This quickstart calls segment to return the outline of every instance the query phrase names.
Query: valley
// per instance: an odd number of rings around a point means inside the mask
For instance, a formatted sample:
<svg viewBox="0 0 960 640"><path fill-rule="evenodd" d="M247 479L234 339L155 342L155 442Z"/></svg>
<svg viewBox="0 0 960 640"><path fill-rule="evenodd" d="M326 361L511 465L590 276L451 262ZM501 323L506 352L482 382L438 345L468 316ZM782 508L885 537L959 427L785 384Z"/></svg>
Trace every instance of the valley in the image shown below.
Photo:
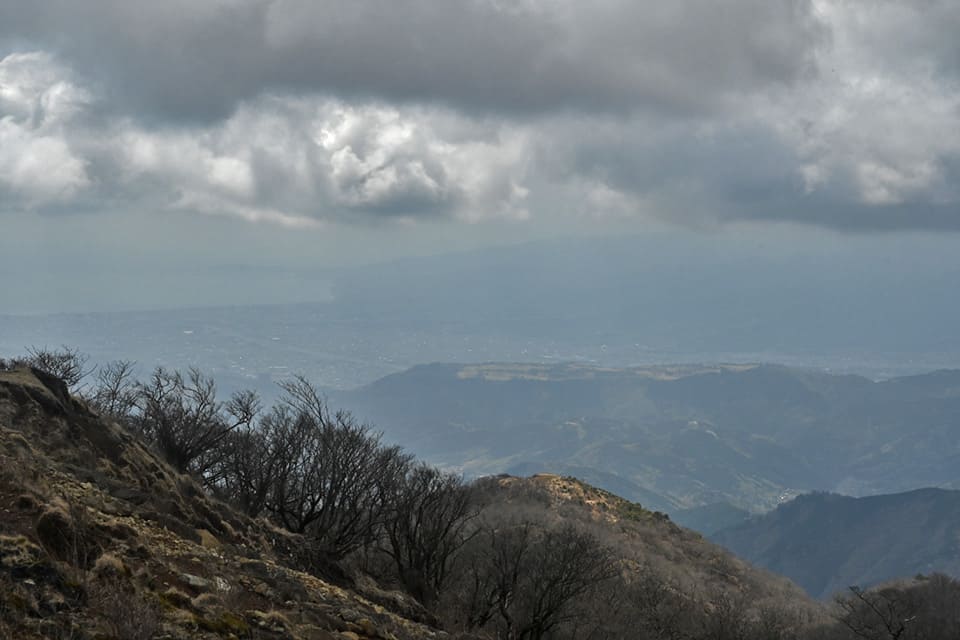
<svg viewBox="0 0 960 640"><path fill-rule="evenodd" d="M960 371L943 371L876 382L856 375L841 375L770 365L738 365L608 368L579 365L472 365L434 364L389 376L352 392L332 393L330 397L426 458L473 475L507 472L551 471L576 475L656 509L672 513L719 503L750 512L766 511L797 495L814 491L829 491L856 496L905 491L920 487L960 488L955 463L960 453L956 430L960 424Z"/></svg>

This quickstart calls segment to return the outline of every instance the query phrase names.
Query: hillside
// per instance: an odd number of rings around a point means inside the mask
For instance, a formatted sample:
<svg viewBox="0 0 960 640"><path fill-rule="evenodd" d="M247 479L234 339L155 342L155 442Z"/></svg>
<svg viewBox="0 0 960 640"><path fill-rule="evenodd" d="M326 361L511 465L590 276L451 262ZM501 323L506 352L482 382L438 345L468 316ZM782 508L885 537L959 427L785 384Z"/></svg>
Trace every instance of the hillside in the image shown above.
<svg viewBox="0 0 960 640"><path fill-rule="evenodd" d="M0 638L90 638L147 639L160 632L170 639L235 637L332 639L343 638L419 639L437 637L439 632L409 618L426 616L418 604L401 595L370 592L367 597L309 573L307 558L298 557L299 539L260 520L250 520L220 502L208 498L190 478L178 474L140 442L70 398L63 383L37 371L0 372L0 588ZM394 614L370 599L379 598L410 617Z"/></svg>
<svg viewBox="0 0 960 640"><path fill-rule="evenodd" d="M262 518L251 519L209 496L192 478L178 473L139 440L69 395L62 381L36 370L0 371L0 634L0 638L89 638L135 640L154 638L282 638L318 640L457 638L440 627L455 628L471 591L467 582L501 566L484 564L490 549L519 548L524 582L514 585L509 607L522 606L524 593L555 582L538 578L565 547L576 553L568 561L593 558L609 572L567 594L562 615L552 623L580 638L571 621L598 618L604 637L631 637L638 625L684 631L692 637L708 637L714 625L735 622L744 634L769 621L773 611L788 629L798 630L824 614L790 581L756 569L662 515L574 479L545 475L524 479L506 476L480 480L474 490L482 507L457 561L457 567L432 613L388 581L377 585L377 554L340 563L309 553L304 537L284 531ZM474 620L471 638L495 637L499 623ZM563 573L568 571L566 561L553 566Z"/></svg>
<svg viewBox="0 0 960 640"><path fill-rule="evenodd" d="M764 515L714 534L711 538L749 561L789 577L815 597L826 598L852 585L867 587L898 577L939 572L960 577L960 491L921 489L904 493L857 498L828 494L803 495Z"/></svg>
<svg viewBox="0 0 960 640"><path fill-rule="evenodd" d="M709 537L715 533L742 523L751 517L750 513L724 502L681 510L671 516L678 524L699 532Z"/></svg>
<svg viewBox="0 0 960 640"><path fill-rule="evenodd" d="M620 557L635 565L678 585L683 585L692 592L726 592L757 601L790 602L801 607L811 604L789 580L761 569L757 569L693 531L679 526L663 513L650 511L637 504L575 478L543 473L524 478L505 475L486 479L484 484L492 500L494 513L518 504L537 505L545 511L546 517L590 523L600 540L615 547Z"/></svg>
<svg viewBox="0 0 960 640"><path fill-rule="evenodd" d="M946 371L876 382L859 376L830 374L768 365L742 365L606 368L572 364L560 365L495 364L476 365L435 364L415 367L335 398L426 458L476 474L540 470L573 473L651 507L670 512L722 502L753 512L770 509L793 495L819 490L858 495L904 491L920 486L958 487L955 463L960 455L960 371Z"/></svg>

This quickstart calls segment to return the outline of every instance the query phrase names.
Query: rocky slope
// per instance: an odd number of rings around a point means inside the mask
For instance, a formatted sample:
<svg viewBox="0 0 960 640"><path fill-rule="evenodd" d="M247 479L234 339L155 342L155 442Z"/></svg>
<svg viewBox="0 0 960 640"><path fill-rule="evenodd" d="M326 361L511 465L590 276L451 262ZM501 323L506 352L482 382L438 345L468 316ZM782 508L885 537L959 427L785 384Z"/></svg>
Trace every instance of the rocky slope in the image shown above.
<svg viewBox="0 0 960 640"><path fill-rule="evenodd" d="M446 634L414 620L430 618L415 602L401 595L355 584L346 576L326 580L299 551L298 539L264 522L246 519L228 507L205 496L190 478L179 475L118 425L104 422L68 394L62 382L35 370L0 372L0 638L114 638L128 640L152 638L298 638L321 640L372 638L401 640L442 637Z"/></svg>

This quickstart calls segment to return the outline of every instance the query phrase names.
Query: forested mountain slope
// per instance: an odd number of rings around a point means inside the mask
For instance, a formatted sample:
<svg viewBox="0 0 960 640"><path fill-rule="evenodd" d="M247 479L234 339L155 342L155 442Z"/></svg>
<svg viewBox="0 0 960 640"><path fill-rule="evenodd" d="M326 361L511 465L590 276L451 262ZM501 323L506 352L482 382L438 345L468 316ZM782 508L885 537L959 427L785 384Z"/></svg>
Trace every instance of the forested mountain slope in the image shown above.
<svg viewBox="0 0 960 640"><path fill-rule="evenodd" d="M800 496L770 512L739 525L718 532L710 537L749 561L789 577L815 597L828 597L851 586L868 587L897 577L938 572L960 577L960 490L921 489L898 494L854 498L831 494L816 494Z"/></svg>
<svg viewBox="0 0 960 640"><path fill-rule="evenodd" d="M945 371L878 382L864 378L764 365L681 366L615 369L576 365L477 364L473 365L436 364L417 367L334 397L424 457L478 474L544 470L575 474L652 508L671 512L721 502L752 511L768 510L793 495L819 489L852 495L899 492L922 486L960 487L956 463L960 456L960 371Z"/></svg>

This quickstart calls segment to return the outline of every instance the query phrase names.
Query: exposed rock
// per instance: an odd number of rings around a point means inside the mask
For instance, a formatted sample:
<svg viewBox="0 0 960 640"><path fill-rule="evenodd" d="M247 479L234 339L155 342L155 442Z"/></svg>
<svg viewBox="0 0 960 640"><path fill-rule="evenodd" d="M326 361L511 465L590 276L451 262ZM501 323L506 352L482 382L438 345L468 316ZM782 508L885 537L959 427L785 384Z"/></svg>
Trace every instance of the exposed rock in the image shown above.
<svg viewBox="0 0 960 640"><path fill-rule="evenodd" d="M187 573L183 573L180 577L181 580L192 588L200 590L208 590L212 588L213 584L210 580L205 579L198 576Z"/></svg>

